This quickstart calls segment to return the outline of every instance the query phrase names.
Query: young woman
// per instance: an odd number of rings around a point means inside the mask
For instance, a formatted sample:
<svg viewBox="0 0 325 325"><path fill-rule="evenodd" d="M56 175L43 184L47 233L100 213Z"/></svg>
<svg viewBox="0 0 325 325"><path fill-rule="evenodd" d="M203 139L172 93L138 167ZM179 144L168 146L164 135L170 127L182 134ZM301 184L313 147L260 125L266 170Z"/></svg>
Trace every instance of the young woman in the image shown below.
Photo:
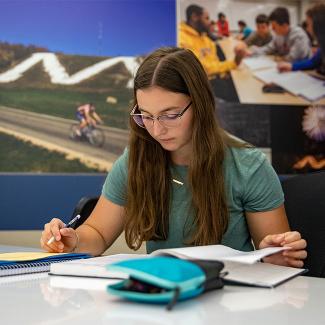
<svg viewBox="0 0 325 325"><path fill-rule="evenodd" d="M76 230L64 227L62 220L54 219L46 225L41 238L41 247L51 252L83 251L98 255L104 252L124 230L126 241L129 247L137 249L145 240L148 252L161 248L195 245L222 244L241 250L253 250L252 239L256 248L281 245L290 246L291 250L269 257L266 261L277 264L301 267L306 256L306 243L297 232L290 232L283 204L283 194L277 176L263 154L256 149L232 139L219 126L215 116L215 103L206 73L198 60L191 51L177 48L161 48L149 55L138 69L134 83L134 106L130 115L130 144L122 156L117 160L107 178L98 203L88 220ZM53 235L57 240L51 244L46 244Z"/></svg>

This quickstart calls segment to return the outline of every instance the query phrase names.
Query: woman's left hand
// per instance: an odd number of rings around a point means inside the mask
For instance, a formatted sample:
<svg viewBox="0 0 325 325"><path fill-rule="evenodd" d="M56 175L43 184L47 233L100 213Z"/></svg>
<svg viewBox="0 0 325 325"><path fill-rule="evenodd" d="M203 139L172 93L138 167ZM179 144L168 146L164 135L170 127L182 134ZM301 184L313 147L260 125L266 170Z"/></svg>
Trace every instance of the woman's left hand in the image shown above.
<svg viewBox="0 0 325 325"><path fill-rule="evenodd" d="M296 267L300 268L304 266L303 260L307 257L307 253L306 248L307 244L305 240L301 238L300 232L295 231L291 231L280 234L268 235L261 241L259 245L259 249L275 246L279 246L290 247L290 249L281 252L264 258L263 261L269 263L286 266Z"/></svg>

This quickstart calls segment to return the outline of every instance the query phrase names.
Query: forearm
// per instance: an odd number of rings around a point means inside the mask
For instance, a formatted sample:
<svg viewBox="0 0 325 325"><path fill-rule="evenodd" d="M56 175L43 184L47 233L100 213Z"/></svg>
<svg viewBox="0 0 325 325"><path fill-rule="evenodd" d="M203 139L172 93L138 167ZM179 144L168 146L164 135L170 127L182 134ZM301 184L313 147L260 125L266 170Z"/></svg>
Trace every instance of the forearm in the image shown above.
<svg viewBox="0 0 325 325"><path fill-rule="evenodd" d="M76 246L75 252L84 252L89 253L94 256L97 256L102 254L112 243L106 243L104 239L98 230L90 225L86 224L84 224L79 227L76 230L78 238L78 242Z"/></svg>
<svg viewBox="0 0 325 325"><path fill-rule="evenodd" d="M271 41L270 43L261 47L254 46L250 48L252 52L252 54L261 55L270 55L276 53L276 50L274 41Z"/></svg>
<svg viewBox="0 0 325 325"><path fill-rule="evenodd" d="M96 256L102 254L106 249L112 245L124 229L124 225L125 207L113 203L101 195L96 206L86 221L81 226L77 228L77 233L79 237L79 243L76 250L82 252L88 252Z"/></svg>

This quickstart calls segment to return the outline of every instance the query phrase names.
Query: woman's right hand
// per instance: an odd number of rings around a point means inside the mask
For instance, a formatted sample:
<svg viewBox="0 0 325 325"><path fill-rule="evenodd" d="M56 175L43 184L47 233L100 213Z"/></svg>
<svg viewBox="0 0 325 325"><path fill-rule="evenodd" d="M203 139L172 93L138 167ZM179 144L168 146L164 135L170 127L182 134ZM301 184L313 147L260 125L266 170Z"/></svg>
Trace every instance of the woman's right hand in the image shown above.
<svg viewBox="0 0 325 325"><path fill-rule="evenodd" d="M58 253L74 251L78 243L78 238L75 230L71 228L64 228L65 224L60 219L54 218L48 223L44 225L44 230L42 233L40 241L41 247L45 250L49 252L58 252ZM55 239L52 243L48 244L48 242L52 237L53 235Z"/></svg>

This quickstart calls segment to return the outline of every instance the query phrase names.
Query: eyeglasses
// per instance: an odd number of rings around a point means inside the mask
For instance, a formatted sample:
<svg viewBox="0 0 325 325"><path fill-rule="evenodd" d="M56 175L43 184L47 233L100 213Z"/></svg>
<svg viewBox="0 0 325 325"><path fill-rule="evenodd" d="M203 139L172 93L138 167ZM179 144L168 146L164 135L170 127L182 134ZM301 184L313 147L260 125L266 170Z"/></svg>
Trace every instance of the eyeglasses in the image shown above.
<svg viewBox="0 0 325 325"><path fill-rule="evenodd" d="M191 101L180 113L174 114L166 114L160 115L156 117L135 112L139 112L139 108L137 104L132 110L130 114L137 125L143 128L152 128L155 120L159 121L159 123L163 126L167 128L171 128L179 126L181 121L181 118L188 109L192 103Z"/></svg>

